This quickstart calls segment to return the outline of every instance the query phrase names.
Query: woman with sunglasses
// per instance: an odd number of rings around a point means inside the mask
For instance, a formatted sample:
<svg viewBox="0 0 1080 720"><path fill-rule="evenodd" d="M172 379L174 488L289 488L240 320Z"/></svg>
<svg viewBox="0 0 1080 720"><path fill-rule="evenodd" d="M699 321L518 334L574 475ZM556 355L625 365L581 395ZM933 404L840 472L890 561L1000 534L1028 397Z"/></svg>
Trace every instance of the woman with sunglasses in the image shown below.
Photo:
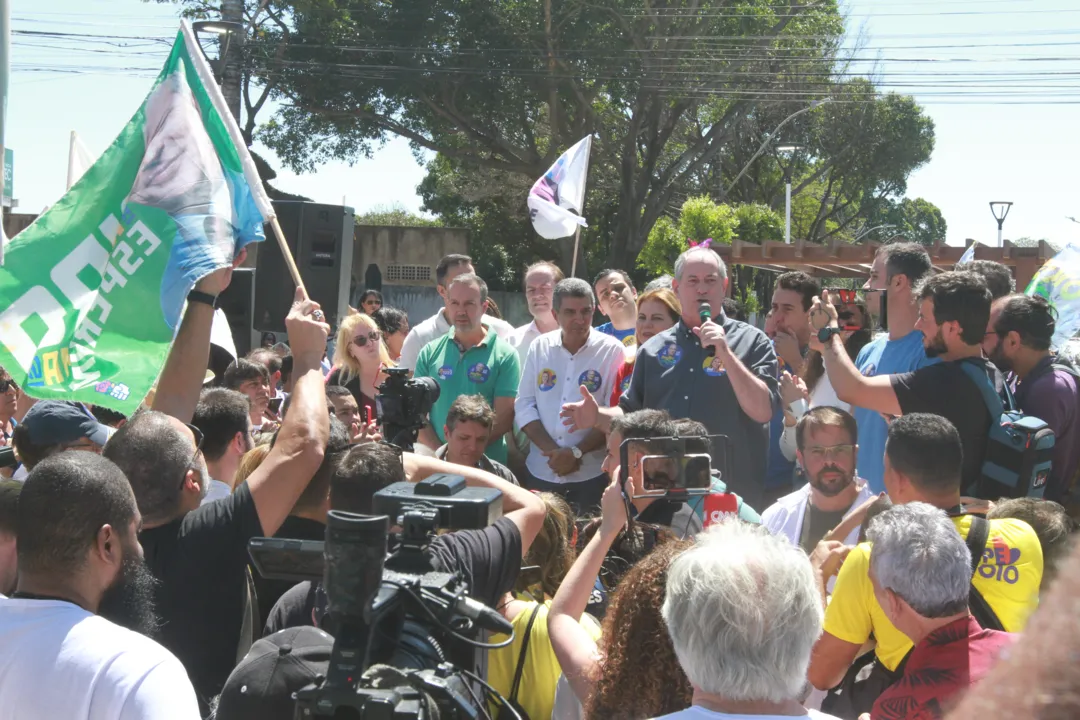
<svg viewBox="0 0 1080 720"><path fill-rule="evenodd" d="M351 392L357 403L362 418L375 417L377 388L384 378L383 369L394 365L382 340L381 332L373 319L365 314L351 314L343 320L337 333L333 361L334 366L327 379L327 385L342 385Z"/></svg>

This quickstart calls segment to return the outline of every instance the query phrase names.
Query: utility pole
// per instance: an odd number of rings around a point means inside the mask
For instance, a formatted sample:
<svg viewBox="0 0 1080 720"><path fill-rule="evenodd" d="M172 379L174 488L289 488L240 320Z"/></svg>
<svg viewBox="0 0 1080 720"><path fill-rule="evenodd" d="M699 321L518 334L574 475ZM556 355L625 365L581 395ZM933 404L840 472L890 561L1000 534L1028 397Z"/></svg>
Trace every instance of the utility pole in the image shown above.
<svg viewBox="0 0 1080 720"><path fill-rule="evenodd" d="M244 62L244 46L246 38L246 28L243 15L244 0L222 0L221 15L223 21L239 23L243 29L239 32L230 32L222 34L219 39L219 55L224 64L221 70L221 89L227 105L239 125L241 117L241 90Z"/></svg>

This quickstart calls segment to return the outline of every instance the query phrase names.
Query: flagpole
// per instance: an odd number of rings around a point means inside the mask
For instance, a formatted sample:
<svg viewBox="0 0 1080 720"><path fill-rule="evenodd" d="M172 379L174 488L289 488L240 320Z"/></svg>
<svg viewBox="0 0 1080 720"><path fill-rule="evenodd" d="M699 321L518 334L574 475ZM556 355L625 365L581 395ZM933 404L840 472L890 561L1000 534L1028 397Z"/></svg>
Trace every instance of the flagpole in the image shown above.
<svg viewBox="0 0 1080 720"><path fill-rule="evenodd" d="M306 297L310 297L307 292L295 261L276 216L276 214L270 218L271 225L291 276L297 288L301 289Z"/></svg>
<svg viewBox="0 0 1080 720"><path fill-rule="evenodd" d="M587 193L587 181L589 168L591 160L591 153L592 137L590 133L589 138L589 145L585 164L584 183L582 191L582 198L580 211L580 215L584 218L584 212L585 200ZM572 264L571 277L576 277L576 268L578 256L581 230L581 225L578 225L575 232L574 249Z"/></svg>
<svg viewBox="0 0 1080 720"><path fill-rule="evenodd" d="M69 146L69 157L67 173L67 182L66 186L69 190L74 183L74 166L77 134L73 129L70 133Z"/></svg>

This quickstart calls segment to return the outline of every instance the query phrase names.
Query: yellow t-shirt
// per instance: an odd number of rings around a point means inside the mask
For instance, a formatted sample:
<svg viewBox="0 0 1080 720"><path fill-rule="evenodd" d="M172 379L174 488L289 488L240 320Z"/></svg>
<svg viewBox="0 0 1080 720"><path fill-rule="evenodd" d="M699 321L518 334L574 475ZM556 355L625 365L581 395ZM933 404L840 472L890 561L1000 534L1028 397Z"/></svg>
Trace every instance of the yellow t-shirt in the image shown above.
<svg viewBox="0 0 1080 720"><path fill-rule="evenodd" d="M556 686L562 670L554 653L548 633L547 622L551 601L547 600L540 608L533 623L525 662L519 687L517 702L528 714L529 718L548 718L552 716ZM488 652L488 683L505 697L509 698L526 629L536 603L531 603L512 620L515 637L511 646ZM596 641L600 636L600 627L591 616L584 615L580 623ZM507 635L494 634L489 642L496 643L505 641Z"/></svg>
<svg viewBox="0 0 1080 720"><path fill-rule="evenodd" d="M1009 633L1022 631L1031 613L1037 608L1043 567L1042 549L1036 534L1026 522L1014 519L990 519L989 535L982 559L974 577L974 584ZM876 600L868 573L871 543L862 543L851 551L840 570L824 620L824 630L838 639L858 645L864 644L874 634L877 658L890 670L894 670L913 645L910 639L893 626ZM952 518L960 534L966 538L971 524L971 515Z"/></svg>

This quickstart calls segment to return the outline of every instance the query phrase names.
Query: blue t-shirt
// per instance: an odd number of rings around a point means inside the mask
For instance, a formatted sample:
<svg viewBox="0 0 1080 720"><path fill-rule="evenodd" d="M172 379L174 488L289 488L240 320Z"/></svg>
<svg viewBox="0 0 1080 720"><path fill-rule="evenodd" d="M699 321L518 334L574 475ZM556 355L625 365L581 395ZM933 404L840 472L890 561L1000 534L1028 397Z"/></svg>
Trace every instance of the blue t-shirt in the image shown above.
<svg viewBox="0 0 1080 720"><path fill-rule="evenodd" d="M631 328L626 330L616 330L611 322L607 322L595 328L597 331L614 337L625 345L626 345L626 338L635 336L635 328Z"/></svg>
<svg viewBox="0 0 1080 720"><path fill-rule="evenodd" d="M939 362L937 358L926 358L922 331L914 330L902 338L891 342L886 334L877 337L860 351L855 364L862 375L868 377L905 373ZM878 412L856 407L853 413L857 423L859 449L856 475L866 480L871 490L876 494L885 491L883 477L884 469L883 456L889 426Z"/></svg>

